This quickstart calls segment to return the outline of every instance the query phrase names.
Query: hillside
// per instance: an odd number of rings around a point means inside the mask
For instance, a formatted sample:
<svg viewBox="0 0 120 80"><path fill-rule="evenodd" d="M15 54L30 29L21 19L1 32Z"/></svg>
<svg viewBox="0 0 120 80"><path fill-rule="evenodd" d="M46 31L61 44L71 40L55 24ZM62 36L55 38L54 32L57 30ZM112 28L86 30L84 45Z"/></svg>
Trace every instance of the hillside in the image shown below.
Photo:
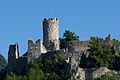
<svg viewBox="0 0 120 80"><path fill-rule="evenodd" d="M0 53L0 71L5 68L7 64L5 59Z"/></svg>

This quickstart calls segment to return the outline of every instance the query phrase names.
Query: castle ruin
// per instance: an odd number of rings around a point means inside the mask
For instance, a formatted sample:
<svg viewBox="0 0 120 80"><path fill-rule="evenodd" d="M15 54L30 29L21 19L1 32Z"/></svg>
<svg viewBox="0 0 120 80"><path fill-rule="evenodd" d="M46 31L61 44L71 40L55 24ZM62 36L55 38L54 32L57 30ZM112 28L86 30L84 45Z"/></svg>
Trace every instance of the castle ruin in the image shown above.
<svg viewBox="0 0 120 80"><path fill-rule="evenodd" d="M33 61L39 57L42 53L46 53L47 51L43 44L41 39L39 39L39 41L38 39L34 45L34 42L32 40L28 40L28 47L27 58L28 62L33 60Z"/></svg>
<svg viewBox="0 0 120 80"><path fill-rule="evenodd" d="M44 18L43 23L43 43L46 48L48 51L53 50L59 50L59 22L58 18L48 18L50 19Z"/></svg>
<svg viewBox="0 0 120 80"><path fill-rule="evenodd" d="M87 51L89 48L90 42L96 37L91 37L90 40L84 41L72 41L68 42L66 50L60 50L59 44L60 46L59 35L59 22L58 18L48 18L50 19L44 18L43 21L43 43L41 39L38 40L34 43L32 40L28 40L28 49L26 53L22 56L19 56L19 51L17 42L15 45L10 45L8 53L8 66L7 68L8 72L13 71L17 72L18 74L22 73L22 71L25 66L28 62L35 61L42 61L42 60L51 56L55 54L59 54L61 56L67 57L68 59L66 63L70 65L67 70L68 73L71 73L73 68L77 69L77 70L76 74L73 74L73 77L70 79L76 79L78 75L79 77L80 75L80 80L85 79L87 79L88 76L90 77L93 74L90 69L85 69L79 68L79 64L81 57L83 53L88 54L90 53ZM106 45L105 47L109 49L111 49L113 46L113 39L112 41L110 34L109 36L105 38L105 40L101 38L101 41ZM103 71L102 73L100 68L97 72L100 71L101 75L103 74ZM97 76L100 76L98 73ZM96 74L95 71L94 74ZM90 73L92 74L87 74ZM105 67L104 69L106 69ZM109 71L108 69L107 71ZM86 75L87 77L85 77Z"/></svg>

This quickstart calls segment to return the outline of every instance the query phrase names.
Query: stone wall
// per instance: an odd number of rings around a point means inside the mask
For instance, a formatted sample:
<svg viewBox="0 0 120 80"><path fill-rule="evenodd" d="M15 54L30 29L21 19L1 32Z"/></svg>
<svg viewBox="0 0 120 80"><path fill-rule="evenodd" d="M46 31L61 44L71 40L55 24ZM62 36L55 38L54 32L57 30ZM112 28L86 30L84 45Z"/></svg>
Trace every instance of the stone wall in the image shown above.
<svg viewBox="0 0 120 80"><path fill-rule="evenodd" d="M86 41L72 41L68 42L67 47L67 51L70 52L77 52L75 51L80 52L87 52L88 48L89 50L90 42L94 39L96 38L94 37L90 37L90 40ZM101 43L102 41L105 46L105 48L110 49L113 47L113 40L111 40L111 36L109 34L105 39L105 41L102 37L101 39L100 37Z"/></svg>
<svg viewBox="0 0 120 80"><path fill-rule="evenodd" d="M108 37L105 38L104 43L106 48L111 49L114 43L113 44L113 40L111 40L111 35L109 33Z"/></svg>
<svg viewBox="0 0 120 80"><path fill-rule="evenodd" d="M23 70L27 63L27 57L21 56L22 57L18 57L20 58L16 60L16 64L15 71L19 74L20 74L24 71Z"/></svg>
<svg viewBox="0 0 120 80"><path fill-rule="evenodd" d="M38 57L40 58L36 59L37 62L41 62L50 57L54 57L56 55L64 57L68 57L70 55L66 53L65 52L64 48L63 50L57 50L56 52L56 50L48 52L44 54L40 54L42 55Z"/></svg>
<svg viewBox="0 0 120 80"><path fill-rule="evenodd" d="M13 70L15 68L16 62L16 61L19 57L19 55L18 44L16 43L15 45L11 45L9 46L8 57L8 66L10 70Z"/></svg>
<svg viewBox="0 0 120 80"><path fill-rule="evenodd" d="M52 18L46 19L46 17L43 21L43 44L44 44L46 49L49 50L59 50L59 20L56 18Z"/></svg>
<svg viewBox="0 0 120 80"><path fill-rule="evenodd" d="M106 73L112 71L110 70L106 67L100 67L100 68L94 71L93 70L92 77L97 78L98 78L105 74Z"/></svg>
<svg viewBox="0 0 120 80"><path fill-rule="evenodd" d="M105 73L110 71L108 68L104 67L100 67L99 69L89 68L80 68L79 66L81 58L82 55L85 54L86 54L87 57L89 54L89 52L87 51L90 47L88 46L90 46L90 42L94 39L95 39L95 37L91 37L90 40L86 41L71 41L68 43L66 51L71 54L70 57L71 55L70 59L72 59L68 61L68 60L66 61L70 63L71 67L70 72L71 70L72 75L71 80L88 80L92 77L96 78L100 77L100 76L105 74ZM105 38L105 41L103 38L99 39L103 42L104 45L105 43L105 48L110 49L113 47L113 40L111 40L111 36L109 34L109 36Z"/></svg>
<svg viewBox="0 0 120 80"><path fill-rule="evenodd" d="M90 41L70 41L68 44L68 52L72 52L81 51L85 51L89 49Z"/></svg>
<svg viewBox="0 0 120 80"><path fill-rule="evenodd" d="M38 39L34 45L34 42L32 40L28 40L28 48L27 57L28 61L31 61L37 59L41 54L42 53L46 53L47 51L43 44L42 45L42 40L40 38L39 41Z"/></svg>

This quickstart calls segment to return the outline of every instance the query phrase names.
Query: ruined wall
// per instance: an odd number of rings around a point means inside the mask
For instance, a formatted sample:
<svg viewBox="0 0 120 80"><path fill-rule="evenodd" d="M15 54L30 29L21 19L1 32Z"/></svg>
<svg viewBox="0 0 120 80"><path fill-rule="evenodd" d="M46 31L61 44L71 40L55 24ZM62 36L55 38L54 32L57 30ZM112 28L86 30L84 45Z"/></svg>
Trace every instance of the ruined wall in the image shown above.
<svg viewBox="0 0 120 80"><path fill-rule="evenodd" d="M96 78L100 77L100 76L105 74L105 73L110 71L108 68L104 67L100 67L100 68L95 70L94 68L80 68L79 66L81 58L81 57L83 54L83 53L87 55L88 57L89 53L87 50L91 47L89 47L90 43L94 38L95 40L95 37L91 37L89 41L70 41L67 46L67 50L65 50L69 52L67 53L71 53L71 59L69 63L71 64L71 68L70 70L72 74L71 80L88 80L92 77ZM108 37L105 38L105 41L103 38L99 39L103 42L104 45L105 43L105 48L110 49L113 47L113 40L111 40L111 36L109 34Z"/></svg>
<svg viewBox="0 0 120 80"><path fill-rule="evenodd" d="M27 57L22 56L20 57L16 60L16 62L15 71L19 74L20 74L24 71L23 70L27 63Z"/></svg>
<svg viewBox="0 0 120 80"><path fill-rule="evenodd" d="M56 18L52 18L46 19L46 17L43 21L43 43L45 46L45 47L48 51L51 50L59 50L59 20Z"/></svg>
<svg viewBox="0 0 120 80"><path fill-rule="evenodd" d="M113 44L114 44L112 39L111 41L111 35L109 33L108 37L105 38L104 43L106 48L111 49L112 46L113 48Z"/></svg>
<svg viewBox="0 0 120 80"><path fill-rule="evenodd" d="M42 40L38 39L40 40L37 40L35 44L34 43L32 40L28 40L28 50L27 57L28 61L34 60L38 58L41 54L42 53L46 53L47 51L42 43Z"/></svg>
<svg viewBox="0 0 120 80"><path fill-rule="evenodd" d="M15 45L11 45L9 46L8 57L8 66L10 70L13 70L15 68L16 62L16 61L19 57L19 55L18 44L16 43Z"/></svg>
<svg viewBox="0 0 120 80"><path fill-rule="evenodd" d="M71 52L81 51L85 51L89 49L90 41L70 41L68 44L68 51Z"/></svg>
<svg viewBox="0 0 120 80"><path fill-rule="evenodd" d="M70 54L65 53L65 50L56 50L58 51L54 50L56 51L51 51L44 54L41 54L41 56L39 56L39 58L35 61L40 62L41 62L50 57L54 57L54 55L63 56L61 57L66 57Z"/></svg>
<svg viewBox="0 0 120 80"><path fill-rule="evenodd" d="M86 41L70 41L67 46L68 52L77 52L75 51L81 52L79 51L86 52L89 48L90 42L94 39L96 38L94 37L90 37L90 40ZM102 41L105 46L105 48L110 49L112 48L114 44L113 45L113 40L111 40L111 36L109 34L105 39L105 41L102 37L101 39L100 37L101 43Z"/></svg>

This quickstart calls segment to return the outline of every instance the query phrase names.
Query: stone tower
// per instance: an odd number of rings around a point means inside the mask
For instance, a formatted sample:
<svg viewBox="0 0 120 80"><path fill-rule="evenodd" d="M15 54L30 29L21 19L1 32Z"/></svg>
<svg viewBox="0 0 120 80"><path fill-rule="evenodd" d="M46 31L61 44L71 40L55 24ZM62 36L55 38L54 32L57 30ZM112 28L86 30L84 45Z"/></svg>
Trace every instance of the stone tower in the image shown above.
<svg viewBox="0 0 120 80"><path fill-rule="evenodd" d="M48 18L50 19L44 18L43 23L43 43L45 47L48 51L53 50L59 50L59 43L60 45L59 40L59 20L56 18Z"/></svg>
<svg viewBox="0 0 120 80"><path fill-rule="evenodd" d="M14 69L16 64L16 61L19 57L18 44L16 43L15 45L11 45L9 46L8 57L8 67L11 67L9 68Z"/></svg>

